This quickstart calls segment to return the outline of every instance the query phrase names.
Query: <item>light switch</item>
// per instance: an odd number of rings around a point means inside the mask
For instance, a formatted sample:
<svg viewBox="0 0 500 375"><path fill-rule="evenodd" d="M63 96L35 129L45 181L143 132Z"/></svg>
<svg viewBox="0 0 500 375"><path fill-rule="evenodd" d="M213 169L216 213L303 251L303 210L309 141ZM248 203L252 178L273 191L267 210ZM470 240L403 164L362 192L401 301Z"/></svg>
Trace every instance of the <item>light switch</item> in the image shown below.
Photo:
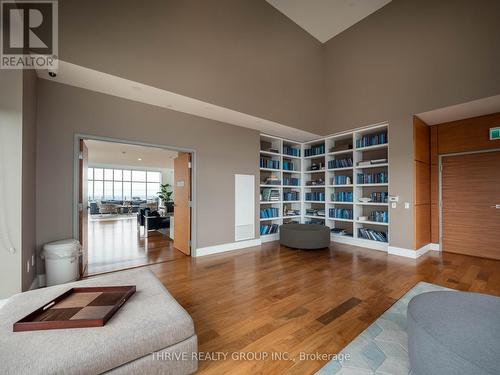
<svg viewBox="0 0 500 375"><path fill-rule="evenodd" d="M392 208L396 208L397 207L397 203L396 202L392 202L391 205Z"/></svg>
<svg viewBox="0 0 500 375"><path fill-rule="evenodd" d="M409 202L405 202L405 209L409 209L410 207L410 203Z"/></svg>

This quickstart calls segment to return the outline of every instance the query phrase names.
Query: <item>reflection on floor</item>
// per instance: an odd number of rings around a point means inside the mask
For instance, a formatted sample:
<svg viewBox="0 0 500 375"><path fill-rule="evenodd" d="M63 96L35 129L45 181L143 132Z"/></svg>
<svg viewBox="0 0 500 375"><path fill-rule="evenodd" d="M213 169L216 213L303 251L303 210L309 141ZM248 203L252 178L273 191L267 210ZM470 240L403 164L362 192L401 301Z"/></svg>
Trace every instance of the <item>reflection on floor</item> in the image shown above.
<svg viewBox="0 0 500 375"><path fill-rule="evenodd" d="M155 231L151 232L149 237L145 237L142 228L140 235L137 231L136 222L136 217L131 217L127 220L107 220L99 221L89 220L88 227L88 246L89 258L87 271L87 275L90 275L163 262L185 257L185 255L173 247L173 242L170 238L163 234Z"/></svg>

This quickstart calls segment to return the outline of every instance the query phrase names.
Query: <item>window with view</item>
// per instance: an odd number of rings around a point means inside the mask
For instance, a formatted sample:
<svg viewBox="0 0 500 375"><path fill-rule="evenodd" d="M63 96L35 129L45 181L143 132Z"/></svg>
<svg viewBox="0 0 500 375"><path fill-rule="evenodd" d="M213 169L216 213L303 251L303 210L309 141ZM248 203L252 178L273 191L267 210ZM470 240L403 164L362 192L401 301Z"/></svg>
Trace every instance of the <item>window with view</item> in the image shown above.
<svg viewBox="0 0 500 375"><path fill-rule="evenodd" d="M156 198L160 190L161 178L161 172L140 170L115 169L107 168L92 167L88 169L88 194L89 200L131 200L138 199L143 200Z"/></svg>

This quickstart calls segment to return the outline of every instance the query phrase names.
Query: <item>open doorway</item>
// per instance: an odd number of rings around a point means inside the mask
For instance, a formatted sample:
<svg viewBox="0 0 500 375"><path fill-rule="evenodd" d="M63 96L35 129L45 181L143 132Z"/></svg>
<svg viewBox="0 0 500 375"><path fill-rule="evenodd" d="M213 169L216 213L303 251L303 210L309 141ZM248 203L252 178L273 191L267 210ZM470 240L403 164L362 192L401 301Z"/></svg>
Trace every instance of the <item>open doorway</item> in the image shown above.
<svg viewBox="0 0 500 375"><path fill-rule="evenodd" d="M86 276L143 266L170 261L190 255L191 236L192 176L192 153L156 146L150 146L81 137L79 141L80 149L79 155L78 232L83 251L80 269L82 276Z"/></svg>

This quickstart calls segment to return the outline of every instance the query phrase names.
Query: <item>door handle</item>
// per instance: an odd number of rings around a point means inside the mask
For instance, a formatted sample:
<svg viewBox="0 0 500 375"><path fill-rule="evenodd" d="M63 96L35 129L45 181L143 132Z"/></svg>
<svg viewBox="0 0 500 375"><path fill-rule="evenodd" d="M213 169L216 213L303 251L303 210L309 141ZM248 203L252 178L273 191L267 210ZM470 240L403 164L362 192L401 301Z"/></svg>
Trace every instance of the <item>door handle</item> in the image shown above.
<svg viewBox="0 0 500 375"><path fill-rule="evenodd" d="M500 209L500 204L496 204L496 205L491 206L491 208Z"/></svg>

